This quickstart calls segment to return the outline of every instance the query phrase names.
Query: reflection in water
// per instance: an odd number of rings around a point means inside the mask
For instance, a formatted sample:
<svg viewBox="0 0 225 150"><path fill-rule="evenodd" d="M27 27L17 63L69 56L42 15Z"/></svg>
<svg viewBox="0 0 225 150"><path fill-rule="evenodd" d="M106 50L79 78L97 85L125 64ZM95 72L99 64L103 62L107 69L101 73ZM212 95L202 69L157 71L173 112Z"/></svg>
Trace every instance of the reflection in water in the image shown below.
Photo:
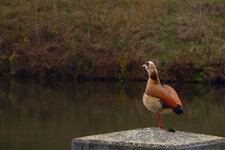
<svg viewBox="0 0 225 150"><path fill-rule="evenodd" d="M18 80L14 80L0 79L0 149L9 150L18 149L41 150L55 150L70 149L71 138L89 135L130 129L147 127L158 126L157 116L146 109L142 102L142 95L145 89L146 82L127 82L123 83L104 81L106 82L82 81L78 82L72 81L50 80L52 81ZM225 104L225 89L224 85L208 86L210 85L173 84L172 86L176 89L183 103L185 111L183 115L168 114L162 116L164 127L172 127L181 130L209 134L221 136L225 137L225 112L224 108Z"/></svg>

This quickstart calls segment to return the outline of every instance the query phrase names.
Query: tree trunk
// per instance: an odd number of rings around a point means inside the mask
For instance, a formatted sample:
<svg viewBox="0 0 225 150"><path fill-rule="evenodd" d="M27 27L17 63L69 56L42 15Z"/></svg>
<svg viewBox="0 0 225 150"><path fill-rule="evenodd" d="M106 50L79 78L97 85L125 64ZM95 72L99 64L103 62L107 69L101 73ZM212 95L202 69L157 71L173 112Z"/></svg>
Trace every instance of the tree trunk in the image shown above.
<svg viewBox="0 0 225 150"><path fill-rule="evenodd" d="M34 13L35 17L34 15L35 19L34 23L35 25L35 31L37 42L40 43L39 31L38 18L37 5L37 4L36 0L34 0L34 10L35 8Z"/></svg>

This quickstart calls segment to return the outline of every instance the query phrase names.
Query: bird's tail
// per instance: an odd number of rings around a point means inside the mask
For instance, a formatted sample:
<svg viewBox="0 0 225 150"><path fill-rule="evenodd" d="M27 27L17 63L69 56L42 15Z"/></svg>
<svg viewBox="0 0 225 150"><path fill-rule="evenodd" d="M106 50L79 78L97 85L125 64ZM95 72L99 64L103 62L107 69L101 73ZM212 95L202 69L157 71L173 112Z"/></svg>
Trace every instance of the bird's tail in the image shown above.
<svg viewBox="0 0 225 150"><path fill-rule="evenodd" d="M183 112L183 107L179 105L177 107L173 107L173 111L177 114L182 114Z"/></svg>

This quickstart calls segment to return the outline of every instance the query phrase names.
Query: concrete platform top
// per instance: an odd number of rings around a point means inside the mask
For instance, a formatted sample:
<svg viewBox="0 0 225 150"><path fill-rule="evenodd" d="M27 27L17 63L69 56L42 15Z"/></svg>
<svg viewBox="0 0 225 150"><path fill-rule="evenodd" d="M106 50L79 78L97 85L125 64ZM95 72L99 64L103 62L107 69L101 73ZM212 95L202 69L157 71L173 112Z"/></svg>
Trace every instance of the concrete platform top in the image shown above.
<svg viewBox="0 0 225 150"><path fill-rule="evenodd" d="M72 144L72 150L78 150L99 149L106 150L115 149L171 149L207 149L213 149L220 150L225 149L225 138L221 137L214 136L208 135L185 132L175 131L177 132L168 132L168 131L156 128L145 128L143 129L138 129L118 132L89 136L78 138L73 139Z"/></svg>

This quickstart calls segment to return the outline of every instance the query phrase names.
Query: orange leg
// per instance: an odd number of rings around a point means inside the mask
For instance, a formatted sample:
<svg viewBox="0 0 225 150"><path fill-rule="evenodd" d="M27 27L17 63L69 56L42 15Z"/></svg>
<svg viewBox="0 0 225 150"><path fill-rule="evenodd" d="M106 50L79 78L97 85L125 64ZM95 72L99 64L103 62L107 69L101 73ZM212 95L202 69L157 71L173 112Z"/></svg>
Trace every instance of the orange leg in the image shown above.
<svg viewBox="0 0 225 150"><path fill-rule="evenodd" d="M161 117L159 113L158 114L159 126L160 129L164 128L163 127L161 121Z"/></svg>

